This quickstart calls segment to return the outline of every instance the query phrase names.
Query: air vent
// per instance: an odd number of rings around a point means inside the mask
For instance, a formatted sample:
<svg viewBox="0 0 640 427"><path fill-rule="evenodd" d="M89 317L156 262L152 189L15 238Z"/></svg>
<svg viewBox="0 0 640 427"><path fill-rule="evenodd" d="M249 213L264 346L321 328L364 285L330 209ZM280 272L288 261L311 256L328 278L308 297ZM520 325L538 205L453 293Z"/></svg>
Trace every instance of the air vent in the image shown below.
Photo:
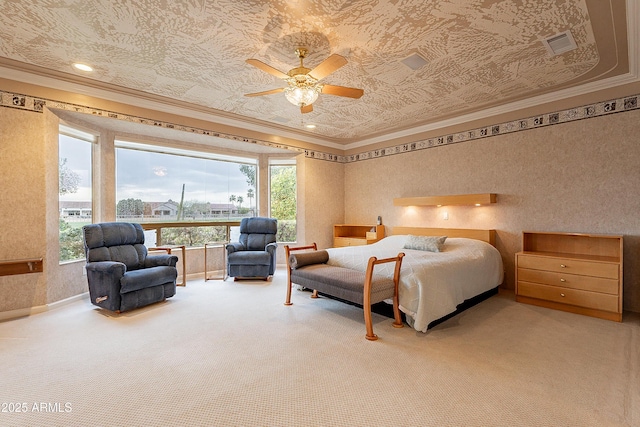
<svg viewBox="0 0 640 427"><path fill-rule="evenodd" d="M414 53L400 61L402 63L413 70L416 70L427 64L428 61L420 55L418 53Z"/></svg>
<svg viewBox="0 0 640 427"><path fill-rule="evenodd" d="M566 31L545 39L542 41L551 56L555 56L564 53L577 49L577 45L570 31L568 30Z"/></svg>

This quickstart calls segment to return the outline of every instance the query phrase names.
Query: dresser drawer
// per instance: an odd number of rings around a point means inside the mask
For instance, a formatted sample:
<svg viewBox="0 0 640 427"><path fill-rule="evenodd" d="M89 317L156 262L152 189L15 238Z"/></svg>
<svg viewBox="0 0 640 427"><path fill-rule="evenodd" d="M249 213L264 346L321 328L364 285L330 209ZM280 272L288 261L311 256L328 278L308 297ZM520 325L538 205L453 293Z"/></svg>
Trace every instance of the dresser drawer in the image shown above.
<svg viewBox="0 0 640 427"><path fill-rule="evenodd" d="M588 308L612 312L618 312L618 295L605 294L560 287L544 285L526 282L519 280L517 284L517 294L522 296Z"/></svg>
<svg viewBox="0 0 640 427"><path fill-rule="evenodd" d="M366 245L366 240L363 238L359 238L339 237L335 237L334 240L334 247L340 247L353 246Z"/></svg>
<svg viewBox="0 0 640 427"><path fill-rule="evenodd" d="M518 268L517 272L519 281L531 282L534 283L555 286L560 286L566 288L577 289L617 295L619 291L619 285L618 280L589 276L583 276L571 274L561 273L539 270Z"/></svg>
<svg viewBox="0 0 640 427"><path fill-rule="evenodd" d="M560 258L518 254L517 261L517 268L523 268L541 270L571 274L599 277L618 280L619 276L619 265L615 263L579 260L568 258Z"/></svg>

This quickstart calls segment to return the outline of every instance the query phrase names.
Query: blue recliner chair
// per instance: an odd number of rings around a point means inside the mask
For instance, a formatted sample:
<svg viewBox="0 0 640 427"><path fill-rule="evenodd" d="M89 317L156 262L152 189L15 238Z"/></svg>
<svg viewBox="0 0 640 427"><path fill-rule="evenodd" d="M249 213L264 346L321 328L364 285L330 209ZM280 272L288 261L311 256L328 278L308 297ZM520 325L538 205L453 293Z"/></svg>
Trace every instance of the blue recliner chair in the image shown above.
<svg viewBox="0 0 640 427"><path fill-rule="evenodd" d="M92 304L118 313L155 303L175 295L177 274L176 263L178 258L173 255L158 255L148 256L144 241L144 233L141 224L116 222L85 225L83 230L88 286Z"/></svg>
<svg viewBox="0 0 640 427"><path fill-rule="evenodd" d="M259 217L243 218L240 225L240 233L239 242L234 242L227 244L227 274L236 280L240 278L262 278L266 280L274 274L276 266L276 253L277 245L276 241L277 225L277 219Z"/></svg>

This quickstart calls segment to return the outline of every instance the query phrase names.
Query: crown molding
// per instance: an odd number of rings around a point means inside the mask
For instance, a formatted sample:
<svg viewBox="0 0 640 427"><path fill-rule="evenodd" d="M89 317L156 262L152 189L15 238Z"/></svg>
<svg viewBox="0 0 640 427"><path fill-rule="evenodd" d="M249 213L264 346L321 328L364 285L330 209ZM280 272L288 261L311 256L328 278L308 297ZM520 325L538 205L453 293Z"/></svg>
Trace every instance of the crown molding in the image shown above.
<svg viewBox="0 0 640 427"><path fill-rule="evenodd" d="M109 101L128 104L143 108L204 120L209 122L296 140L338 150L344 150L344 145L332 142L300 132L293 131L288 127L268 124L226 112L177 101L135 90L100 82L90 79L39 67L5 58L0 58L0 76L5 79L89 96Z"/></svg>

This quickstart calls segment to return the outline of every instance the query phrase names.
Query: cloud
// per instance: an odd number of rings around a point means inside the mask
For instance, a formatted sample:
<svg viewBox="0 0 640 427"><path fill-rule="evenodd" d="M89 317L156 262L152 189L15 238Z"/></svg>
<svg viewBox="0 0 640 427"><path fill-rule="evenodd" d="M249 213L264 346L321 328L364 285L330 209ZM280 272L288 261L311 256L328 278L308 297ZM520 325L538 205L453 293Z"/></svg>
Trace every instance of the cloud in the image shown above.
<svg viewBox="0 0 640 427"><path fill-rule="evenodd" d="M240 164L230 162L119 148L116 151L116 200L132 198L150 202L163 202L169 200L180 201L183 184L185 189L184 200L217 203L228 203L231 194L244 197L243 206L249 206L249 200L246 195L249 188L246 177L240 171ZM59 154L61 158L66 158L68 167L81 176L78 192L60 197L60 200L91 201L91 143L60 135Z"/></svg>
<svg viewBox="0 0 640 427"><path fill-rule="evenodd" d="M193 158L189 157L124 149L116 149L116 175L117 179L116 190L117 200L130 198L141 199L148 202L159 202L169 200L180 201L183 184L185 191L183 199L214 203L227 203L231 194L240 195L246 198L248 187L245 176L240 172L239 164L214 160Z"/></svg>

